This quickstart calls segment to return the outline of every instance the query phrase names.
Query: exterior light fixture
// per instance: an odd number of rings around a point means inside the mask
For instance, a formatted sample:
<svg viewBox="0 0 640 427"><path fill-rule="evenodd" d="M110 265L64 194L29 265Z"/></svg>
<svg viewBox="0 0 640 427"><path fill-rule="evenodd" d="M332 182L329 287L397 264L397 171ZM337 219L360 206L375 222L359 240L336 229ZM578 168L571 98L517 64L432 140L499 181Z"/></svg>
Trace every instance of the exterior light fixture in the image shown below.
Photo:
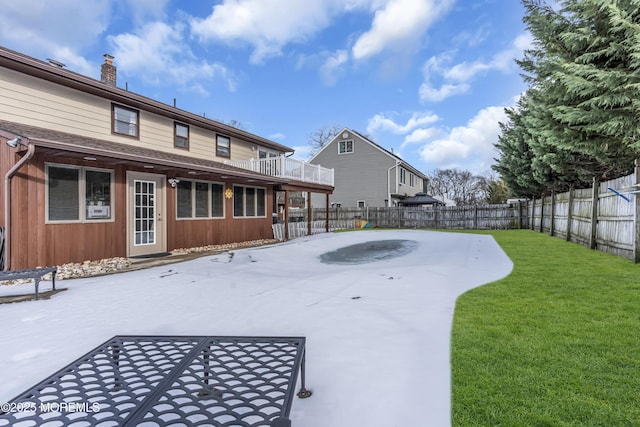
<svg viewBox="0 0 640 427"><path fill-rule="evenodd" d="M16 137L10 140L6 141L6 143L9 147L14 148L21 144L24 145L26 145L22 143L22 137L18 136L16 136Z"/></svg>

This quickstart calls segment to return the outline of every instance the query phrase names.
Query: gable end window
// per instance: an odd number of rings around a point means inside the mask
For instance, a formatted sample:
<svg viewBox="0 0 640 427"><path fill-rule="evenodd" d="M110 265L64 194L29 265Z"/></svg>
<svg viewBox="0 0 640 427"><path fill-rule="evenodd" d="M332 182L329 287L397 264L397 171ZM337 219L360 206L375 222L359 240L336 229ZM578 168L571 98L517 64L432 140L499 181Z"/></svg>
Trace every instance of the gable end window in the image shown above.
<svg viewBox="0 0 640 427"><path fill-rule="evenodd" d="M216 156L221 157L230 158L230 138L225 136L220 135L216 135Z"/></svg>
<svg viewBox="0 0 640 427"><path fill-rule="evenodd" d="M340 154L353 153L354 149L353 144L353 140L346 140L344 141L339 141L338 144L338 153Z"/></svg>
<svg viewBox="0 0 640 427"><path fill-rule="evenodd" d="M189 149L189 126L175 122L174 127L174 145L176 148Z"/></svg>
<svg viewBox="0 0 640 427"><path fill-rule="evenodd" d="M121 106L116 104L112 104L112 133L123 135L134 138L139 138L139 111Z"/></svg>
<svg viewBox="0 0 640 427"><path fill-rule="evenodd" d="M400 182L401 184L405 184L406 182L406 170L402 168L400 168Z"/></svg>

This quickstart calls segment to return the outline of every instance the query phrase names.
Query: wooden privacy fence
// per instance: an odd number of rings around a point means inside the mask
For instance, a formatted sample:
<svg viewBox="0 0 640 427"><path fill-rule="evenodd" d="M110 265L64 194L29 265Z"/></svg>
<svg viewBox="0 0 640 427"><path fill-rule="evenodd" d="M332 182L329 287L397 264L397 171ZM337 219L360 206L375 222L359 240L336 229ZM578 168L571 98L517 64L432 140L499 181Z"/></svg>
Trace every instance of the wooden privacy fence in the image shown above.
<svg viewBox="0 0 640 427"><path fill-rule="evenodd" d="M637 166L633 174L613 180L601 183L594 180L592 188L574 189L564 193L554 194L531 200L498 205L442 207L332 208L328 210L322 208L312 209L312 234L324 232L328 213L330 230L354 228L367 224L372 227L389 228L468 229L529 229L544 233L595 249L640 262L640 201L635 193L628 195L629 202L607 188L621 189L639 184L640 170ZM307 210L292 210L290 214L289 234L290 238L308 235ZM284 240L284 224L274 224L274 237Z"/></svg>
<svg viewBox="0 0 640 427"><path fill-rule="evenodd" d="M289 222L289 238L291 239L308 235L309 227L305 219L305 222ZM329 231L333 231L341 229L351 229L355 228L355 222L354 218L337 221L331 221L329 225ZM276 239L281 240L285 240L285 223L278 223L272 225L275 240ZM311 234L326 233L326 220L321 221L312 221L311 226Z"/></svg>
<svg viewBox="0 0 640 427"><path fill-rule="evenodd" d="M531 229L554 236L595 249L630 259L637 263L640 262L640 203L635 194L628 196L629 202L607 188L619 189L632 186L638 183L638 167L633 174L613 180L600 183L594 180L592 188L582 189L573 189L567 192L543 197L528 202L527 213Z"/></svg>
<svg viewBox="0 0 640 427"><path fill-rule="evenodd" d="M359 220L373 227L388 228L427 228L450 229L501 229L526 228L526 205L522 204L500 205L440 207L390 207L376 208L372 207L358 208L330 208L329 213L329 223L351 220ZM325 209L312 209L313 221L325 221L327 213ZM302 215L302 221L306 221L306 211Z"/></svg>

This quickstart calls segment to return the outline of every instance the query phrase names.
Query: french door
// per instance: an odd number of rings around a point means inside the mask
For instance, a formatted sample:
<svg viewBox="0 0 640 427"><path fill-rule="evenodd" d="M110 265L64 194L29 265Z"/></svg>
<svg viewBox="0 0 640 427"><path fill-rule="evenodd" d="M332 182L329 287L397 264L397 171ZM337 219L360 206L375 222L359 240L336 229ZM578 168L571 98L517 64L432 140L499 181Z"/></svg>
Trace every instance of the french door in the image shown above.
<svg viewBox="0 0 640 427"><path fill-rule="evenodd" d="M166 177L162 175L128 171L127 176L128 198L128 225L127 229L128 239L128 256L141 256L166 252L166 223L164 219L166 210L165 205L165 187Z"/></svg>

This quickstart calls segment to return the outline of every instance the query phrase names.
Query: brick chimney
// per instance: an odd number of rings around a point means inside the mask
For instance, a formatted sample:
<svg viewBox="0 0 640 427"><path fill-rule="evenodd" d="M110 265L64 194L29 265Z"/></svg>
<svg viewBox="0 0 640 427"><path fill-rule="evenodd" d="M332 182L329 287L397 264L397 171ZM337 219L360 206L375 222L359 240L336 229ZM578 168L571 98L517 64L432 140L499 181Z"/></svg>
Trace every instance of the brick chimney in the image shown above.
<svg viewBox="0 0 640 427"><path fill-rule="evenodd" d="M114 87L116 87L116 68L113 64L114 57L108 54L104 54L105 62L101 67L101 81L107 85Z"/></svg>

